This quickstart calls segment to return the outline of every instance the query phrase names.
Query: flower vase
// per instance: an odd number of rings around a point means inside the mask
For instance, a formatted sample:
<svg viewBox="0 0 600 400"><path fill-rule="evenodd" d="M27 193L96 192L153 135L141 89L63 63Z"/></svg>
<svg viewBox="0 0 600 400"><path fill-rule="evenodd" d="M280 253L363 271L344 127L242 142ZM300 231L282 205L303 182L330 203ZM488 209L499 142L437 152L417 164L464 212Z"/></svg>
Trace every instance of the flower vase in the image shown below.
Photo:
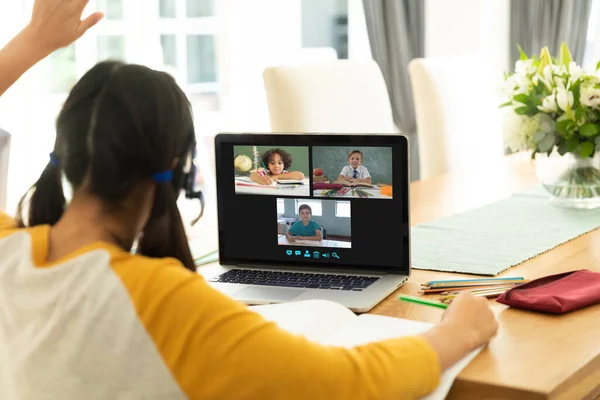
<svg viewBox="0 0 600 400"><path fill-rule="evenodd" d="M555 151L550 155L537 153L535 160L537 178L550 195L550 200L555 206L584 209L592 209L600 207L600 152L596 152L593 157L580 158L577 154L569 153L561 156Z"/></svg>

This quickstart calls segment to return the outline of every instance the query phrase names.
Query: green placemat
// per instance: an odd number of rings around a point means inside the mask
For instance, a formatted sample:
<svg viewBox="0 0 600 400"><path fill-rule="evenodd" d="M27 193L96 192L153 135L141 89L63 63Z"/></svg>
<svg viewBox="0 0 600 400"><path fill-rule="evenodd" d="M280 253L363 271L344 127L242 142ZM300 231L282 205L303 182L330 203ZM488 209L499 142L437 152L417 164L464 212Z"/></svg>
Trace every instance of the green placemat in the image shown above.
<svg viewBox="0 0 600 400"><path fill-rule="evenodd" d="M584 210L561 208L552 205L549 201L549 197L541 186L537 186L500 201L456 215L417 225L411 229L411 255L413 268L419 269L487 275L495 275L566 242L595 229L600 226L600 209L592 210Z"/></svg>

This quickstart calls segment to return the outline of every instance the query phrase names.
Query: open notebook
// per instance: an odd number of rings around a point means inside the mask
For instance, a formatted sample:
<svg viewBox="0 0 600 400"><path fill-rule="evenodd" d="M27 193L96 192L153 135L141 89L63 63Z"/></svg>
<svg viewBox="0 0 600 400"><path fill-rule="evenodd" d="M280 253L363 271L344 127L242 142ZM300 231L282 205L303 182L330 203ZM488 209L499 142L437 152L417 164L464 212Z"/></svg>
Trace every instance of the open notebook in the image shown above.
<svg viewBox="0 0 600 400"><path fill-rule="evenodd" d="M236 177L235 180L236 185L243 186L266 187L275 187L278 185L304 185L304 180L288 179L282 179L278 181L274 181L269 185L260 184L251 180L249 177Z"/></svg>
<svg viewBox="0 0 600 400"><path fill-rule="evenodd" d="M298 302L248 307L254 311L260 314L267 320L277 323L281 328L296 334L301 334L309 339L322 344L350 347L376 341L405 336L417 335L431 328L433 324L411 320L368 314L364 314L357 316L347 308L334 302L323 300L311 300ZM466 365L480 352L480 348L473 351L443 373L439 385L436 390L423 398L429 400L444 399L448 393L455 378Z"/></svg>

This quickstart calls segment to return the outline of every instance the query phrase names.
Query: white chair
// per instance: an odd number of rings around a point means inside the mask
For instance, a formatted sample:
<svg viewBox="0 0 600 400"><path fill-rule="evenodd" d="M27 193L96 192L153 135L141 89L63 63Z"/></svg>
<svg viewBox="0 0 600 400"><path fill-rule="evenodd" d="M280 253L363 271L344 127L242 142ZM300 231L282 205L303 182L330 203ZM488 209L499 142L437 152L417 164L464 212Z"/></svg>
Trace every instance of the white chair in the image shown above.
<svg viewBox="0 0 600 400"><path fill-rule="evenodd" d="M7 199L7 188L8 174L9 154L11 138L10 134L4 130L0 129L0 210L5 210L7 205L6 203Z"/></svg>
<svg viewBox="0 0 600 400"><path fill-rule="evenodd" d="M384 79L378 66L374 61L359 62L344 60L309 65L268 67L264 72L263 77L265 85L272 132L319 132L342 133L397 133L393 120L390 102Z"/></svg>
<svg viewBox="0 0 600 400"><path fill-rule="evenodd" d="M411 82L416 116L420 166L420 178L424 179L455 169L476 168L480 169L499 161L504 154L502 136L501 112L498 107L501 101L497 94L498 86L501 82L501 75L494 76L493 69L481 58L468 56L444 58L423 58L413 59L408 66Z"/></svg>

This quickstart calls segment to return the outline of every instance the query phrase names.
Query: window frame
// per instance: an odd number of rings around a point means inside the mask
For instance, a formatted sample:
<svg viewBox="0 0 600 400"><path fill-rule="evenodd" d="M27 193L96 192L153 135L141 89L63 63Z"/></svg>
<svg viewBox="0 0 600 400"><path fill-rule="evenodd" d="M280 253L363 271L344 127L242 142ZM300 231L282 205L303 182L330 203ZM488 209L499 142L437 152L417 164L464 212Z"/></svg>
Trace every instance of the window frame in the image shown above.
<svg viewBox="0 0 600 400"><path fill-rule="evenodd" d="M323 202L322 200L314 199L295 199L295 215L299 215L299 206L302 204L308 204L312 209L312 215L316 217L320 217L323 216ZM315 207L313 207L314 202L315 203L319 203L319 207L318 214L315 210Z"/></svg>

